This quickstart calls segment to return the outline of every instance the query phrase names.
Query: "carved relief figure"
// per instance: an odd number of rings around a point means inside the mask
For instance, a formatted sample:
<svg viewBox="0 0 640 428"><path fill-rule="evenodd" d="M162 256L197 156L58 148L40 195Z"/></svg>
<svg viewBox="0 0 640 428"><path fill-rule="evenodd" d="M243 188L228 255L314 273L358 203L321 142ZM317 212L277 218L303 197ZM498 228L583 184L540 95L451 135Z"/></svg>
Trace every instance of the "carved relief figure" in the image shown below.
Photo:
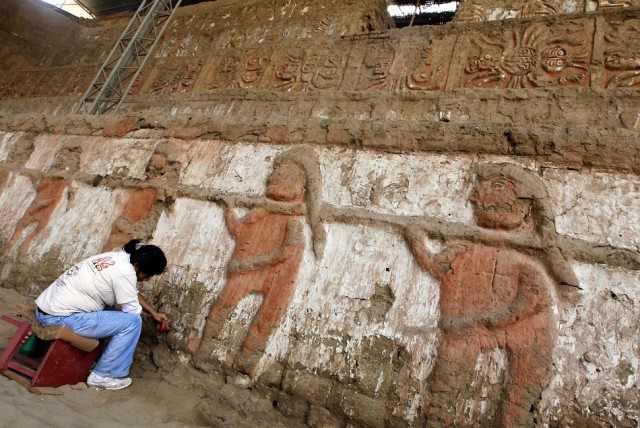
<svg viewBox="0 0 640 428"><path fill-rule="evenodd" d="M485 20L483 10L481 6L477 4L473 4L469 2L461 1L459 5L454 18L454 22L458 23L462 23L481 22Z"/></svg>
<svg viewBox="0 0 640 428"><path fill-rule="evenodd" d="M188 63L182 68L181 72L178 77L179 83L177 91L180 92L190 92L203 67L204 63L204 59L200 59L193 62Z"/></svg>
<svg viewBox="0 0 640 428"><path fill-rule="evenodd" d="M235 80L237 67L240 62L239 58L232 56L227 56L222 59L217 66L217 68L210 69L205 75L203 85L205 90L233 88Z"/></svg>
<svg viewBox="0 0 640 428"><path fill-rule="evenodd" d="M165 68L158 68L158 76L153 83L149 91L151 93L190 92L201 70L205 60L199 60L181 65L177 69Z"/></svg>
<svg viewBox="0 0 640 428"><path fill-rule="evenodd" d="M389 90L395 86L390 75L390 70L394 60L394 50L390 47L381 46L377 49L372 49L368 51L365 57L364 64L366 68L370 69L365 89Z"/></svg>
<svg viewBox="0 0 640 428"><path fill-rule="evenodd" d="M467 63L464 72L474 77L467 80L467 85L479 87L492 86L501 82L506 79L506 73L501 70L499 61L500 55L499 51L491 49L492 50L485 50L481 56L472 56L467 59Z"/></svg>
<svg viewBox="0 0 640 428"><path fill-rule="evenodd" d="M432 252L427 248L421 228L414 224L405 229L405 237L419 265L440 282L440 328L442 336L438 346L438 353L431 379L431 396L426 398L423 409L428 420L440 422L447 426L463 426L463 422L456 420L456 399L466 398L464 394L473 378L474 369L480 354L500 347L506 353L507 365L499 407L495 413L495 424L505 427L534 426L532 411L551 378L551 356L556 335L550 290L551 282L543 267L529 256L512 249L463 240L449 242L441 252ZM478 182L471 197L477 224L485 229L530 235L536 230L543 231L535 223L547 214L535 198L536 191L532 192L507 169L480 171ZM562 260L555 264L549 269L559 281L576 283L573 273Z"/></svg>
<svg viewBox="0 0 640 428"><path fill-rule="evenodd" d="M430 49L424 49L421 54L421 65L404 79L403 78L404 87L400 89L419 90L437 90L443 88L445 80L444 66L439 64L436 68L431 64Z"/></svg>
<svg viewBox="0 0 640 428"><path fill-rule="evenodd" d="M260 84L264 75L265 70L269 62L268 58L258 57L252 57L243 63L243 69L240 73L239 79L236 82L236 86L240 88L257 88Z"/></svg>
<svg viewBox="0 0 640 428"><path fill-rule="evenodd" d="M198 89L210 90L215 89L248 88L255 88L259 87L269 62L269 58L253 55L246 60L242 60L238 57L234 56L229 56L225 57L216 64L209 63L202 79L198 83Z"/></svg>
<svg viewBox="0 0 640 428"><path fill-rule="evenodd" d="M465 67L465 79L463 85L467 87L517 88L578 85L587 83L588 69L588 54L586 48L578 35L562 39L551 34L548 28L542 25L532 25L520 33L515 31L495 32L487 36L482 35L474 43L478 46L479 54L470 56Z"/></svg>
<svg viewBox="0 0 640 428"><path fill-rule="evenodd" d="M27 211L21 219L8 243L4 254L5 256L13 252L17 255L19 251L26 251L34 238L45 228L53 215L60 202L64 197L68 186L66 180L61 180L49 178L45 178L41 182L36 196Z"/></svg>
<svg viewBox="0 0 640 428"><path fill-rule="evenodd" d="M403 55L395 55L393 49L383 47L369 52L364 61L365 67L370 69L364 89L399 91L410 90L433 90L442 89L445 82L445 71L443 65L433 66L432 62L431 49L425 47L420 53L420 60L418 66L411 68L406 66L406 61Z"/></svg>
<svg viewBox="0 0 640 428"><path fill-rule="evenodd" d="M604 9L618 8L629 7L633 6L632 0L595 0L596 6L595 4L597 10Z"/></svg>
<svg viewBox="0 0 640 428"><path fill-rule="evenodd" d="M615 72L613 76L607 82L606 87L632 87L640 84L640 49L633 52L627 50L619 50L615 51L610 51L605 53L605 66L607 69Z"/></svg>
<svg viewBox="0 0 640 428"><path fill-rule="evenodd" d="M341 55L336 53L314 53L305 60L301 69L300 80L302 84L301 90L306 91L318 89L333 89L339 87L342 78L343 66L343 60Z"/></svg>
<svg viewBox="0 0 640 428"><path fill-rule="evenodd" d="M524 18L543 16L556 15L557 13L556 9L552 5L545 1L539 0L528 0L524 5L521 12L521 16Z"/></svg>
<svg viewBox="0 0 640 428"><path fill-rule="evenodd" d="M176 76L176 71L170 69L162 68L160 63L158 65L156 77L153 81L148 91L150 93L165 93L172 92L175 88L175 84L174 80Z"/></svg>
<svg viewBox="0 0 640 428"><path fill-rule="evenodd" d="M321 57L318 53L310 55L305 61L301 69L300 80L302 84L302 91L305 91L313 89L313 84L312 82L315 76L320 65Z"/></svg>
<svg viewBox="0 0 640 428"><path fill-rule="evenodd" d="M299 91L301 87L300 80L300 73L304 57L304 53L300 51L294 51L284 54L280 60L277 67L273 84L274 89L285 91Z"/></svg>
<svg viewBox="0 0 640 428"><path fill-rule="evenodd" d="M605 35L604 39L607 45L604 55L605 57L604 62L607 78L606 87L633 87L640 84L640 48L637 46L640 41L640 27L635 23L625 23L627 22L616 25L610 25L609 30Z"/></svg>
<svg viewBox="0 0 640 428"><path fill-rule="evenodd" d="M235 239L236 245L227 267L227 282L212 308L203 334L200 351L209 355L214 341L218 340L225 323L238 303L249 294L260 294L263 298L262 303L252 320L243 344L241 355L234 355L239 368L250 374L264 351L268 339L283 317L294 294L297 276L305 246L301 217L305 212L313 234L313 248L317 257L321 257L324 247L325 233L319 219L319 207L320 175L318 161L314 152L305 146L284 152L275 160L273 171L266 183L266 205L253 207L244 218L238 219L233 212L234 204L232 200L225 201L225 222L230 233Z"/></svg>
<svg viewBox="0 0 640 428"><path fill-rule="evenodd" d="M324 17L317 23L312 25L312 34L319 36L330 36L335 34L337 29L336 30L337 24L333 22L328 18Z"/></svg>

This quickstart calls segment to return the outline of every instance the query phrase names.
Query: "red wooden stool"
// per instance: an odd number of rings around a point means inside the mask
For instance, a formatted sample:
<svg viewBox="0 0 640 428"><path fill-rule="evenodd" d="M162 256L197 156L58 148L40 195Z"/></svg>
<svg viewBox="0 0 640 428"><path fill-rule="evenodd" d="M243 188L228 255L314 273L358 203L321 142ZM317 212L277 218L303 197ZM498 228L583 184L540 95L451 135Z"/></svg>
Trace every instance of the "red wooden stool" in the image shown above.
<svg viewBox="0 0 640 428"><path fill-rule="evenodd" d="M10 369L31 378L32 387L56 387L85 381L94 362L100 352L100 346L95 346L93 350L87 352L74 347L67 340L58 339L45 341L46 351L42 357L25 355L25 352L20 352L21 346L34 334L31 329L31 323L17 320L5 315L1 315L0 319L17 326L17 330L0 357L0 369L5 370Z"/></svg>

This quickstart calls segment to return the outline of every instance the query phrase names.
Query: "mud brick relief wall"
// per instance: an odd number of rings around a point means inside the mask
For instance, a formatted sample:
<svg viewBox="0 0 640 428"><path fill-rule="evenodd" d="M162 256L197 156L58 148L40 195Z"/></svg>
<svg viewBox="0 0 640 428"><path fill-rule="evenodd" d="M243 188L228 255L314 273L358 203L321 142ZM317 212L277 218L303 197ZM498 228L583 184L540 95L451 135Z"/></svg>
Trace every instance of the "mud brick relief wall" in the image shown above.
<svg viewBox="0 0 640 428"><path fill-rule="evenodd" d="M478 0L463 0L459 5L455 18L455 22L480 22L509 19L518 19L545 16L580 13L598 11L606 11L639 6L640 4L637 0L533 0L522 1L502 0L483 1Z"/></svg>
<svg viewBox="0 0 640 428"><path fill-rule="evenodd" d="M128 102L136 102L160 94L208 93L231 89L289 92L375 91L416 92L462 88L483 89L526 88L637 88L640 84L636 45L640 44L637 6L574 15L536 16L527 19L473 24L452 24L436 27L391 30L381 7L373 13L358 2L344 6L282 5L266 10L264 4L258 2L239 9L235 2L214 2L181 9L136 83ZM77 29L76 43L61 43L46 56L38 67L4 70L0 76L1 97L5 99L37 97L63 97L82 94L120 33L123 24L116 22L106 26ZM345 22L343 16L327 14L327 9L343 10L348 5L361 18Z"/></svg>
<svg viewBox="0 0 640 428"><path fill-rule="evenodd" d="M121 244L134 235L164 248L170 261L167 273L143 286L145 294L171 317L175 331L152 351L161 365L190 364L205 372L240 373L276 400L282 412L292 418L362 426L420 426L425 419L457 425L530 426L534 420L554 426L614 424L636 420L638 354L636 340L640 327L638 314L640 182L635 174L584 168L567 168L521 157L463 154L410 153L396 154L337 146L280 145L235 141L105 137L3 131L0 142L1 285L35 295L68 266L83 257Z"/></svg>
<svg viewBox="0 0 640 428"><path fill-rule="evenodd" d="M182 8L124 107L125 116L86 117L67 114L87 83L125 24L118 19L78 30L79 49L63 40L38 62L16 63L3 69L0 113L0 285L34 296L78 259L119 246L133 236L163 247L170 261L167 273L140 286L147 297L170 317L174 331L159 341L149 329L151 358L162 371L195 370L204 388L213 376L248 385L268 397L284 415L312 426L424 426L426 421L451 426L626 426L638 421L640 307L640 194L638 132L638 10L632 2L604 8L604 2L524 3L518 19L391 31L383 8L360 1L311 4L218 2ZM360 18L344 18L344 6Z"/></svg>
<svg viewBox="0 0 640 428"><path fill-rule="evenodd" d="M597 89L621 87L638 87L635 43L628 44L625 40L640 42L640 34L634 24L638 11L622 11L614 14L586 15L572 19L568 17L494 23L488 23L480 27L470 26L419 27L411 29L393 30L373 35L316 38L311 40L290 40L284 50L280 43L251 43L246 36L236 45L229 45L208 55L203 43L185 30L166 37L165 46L180 46L185 50L182 54L175 50L156 59L139 84L139 94L186 92L202 92L224 89L241 89L279 91L434 91L459 88L496 88L585 87Z"/></svg>
<svg viewBox="0 0 640 428"><path fill-rule="evenodd" d="M179 9L167 33L165 39L153 54L160 58L170 55L181 57L251 44L285 43L294 39L309 39L371 31L380 31L390 27L391 21L384 1L379 1L374 4L360 0L325 2L321 4L282 1L266 4L260 1L242 2L232 0L207 3ZM37 53L38 61L26 66L8 63L0 67L0 98L17 98L82 95L128 23L119 16L81 24L67 19L67 28L60 31L67 39L51 39ZM25 19L19 7L9 7L17 0L7 0L7 14L21 26L37 25L46 28L50 23L48 19ZM36 10L41 9L31 0L25 0L25 7ZM37 38L26 46L35 48L43 42ZM349 10L348 16L339 12Z"/></svg>

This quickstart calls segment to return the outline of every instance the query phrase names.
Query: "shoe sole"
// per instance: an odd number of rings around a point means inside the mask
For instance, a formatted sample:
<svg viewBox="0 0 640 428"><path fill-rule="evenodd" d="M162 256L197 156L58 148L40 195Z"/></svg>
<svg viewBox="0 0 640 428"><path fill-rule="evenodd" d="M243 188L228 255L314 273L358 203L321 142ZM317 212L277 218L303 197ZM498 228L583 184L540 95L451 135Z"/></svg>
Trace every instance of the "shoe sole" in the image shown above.
<svg viewBox="0 0 640 428"><path fill-rule="evenodd" d="M93 389L100 390L119 390L124 389L130 386L131 382L127 384L122 386L114 387L108 387L103 385L87 383L87 386Z"/></svg>

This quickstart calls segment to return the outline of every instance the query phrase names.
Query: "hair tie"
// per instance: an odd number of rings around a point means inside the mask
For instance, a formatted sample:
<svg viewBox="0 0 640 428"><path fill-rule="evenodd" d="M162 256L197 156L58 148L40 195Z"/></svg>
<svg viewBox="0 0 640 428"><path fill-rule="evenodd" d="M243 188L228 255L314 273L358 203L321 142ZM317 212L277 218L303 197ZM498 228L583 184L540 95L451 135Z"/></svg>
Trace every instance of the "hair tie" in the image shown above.
<svg viewBox="0 0 640 428"><path fill-rule="evenodd" d="M135 249L136 251L140 250L144 245L145 247L145 244L140 242L139 242L135 244Z"/></svg>

